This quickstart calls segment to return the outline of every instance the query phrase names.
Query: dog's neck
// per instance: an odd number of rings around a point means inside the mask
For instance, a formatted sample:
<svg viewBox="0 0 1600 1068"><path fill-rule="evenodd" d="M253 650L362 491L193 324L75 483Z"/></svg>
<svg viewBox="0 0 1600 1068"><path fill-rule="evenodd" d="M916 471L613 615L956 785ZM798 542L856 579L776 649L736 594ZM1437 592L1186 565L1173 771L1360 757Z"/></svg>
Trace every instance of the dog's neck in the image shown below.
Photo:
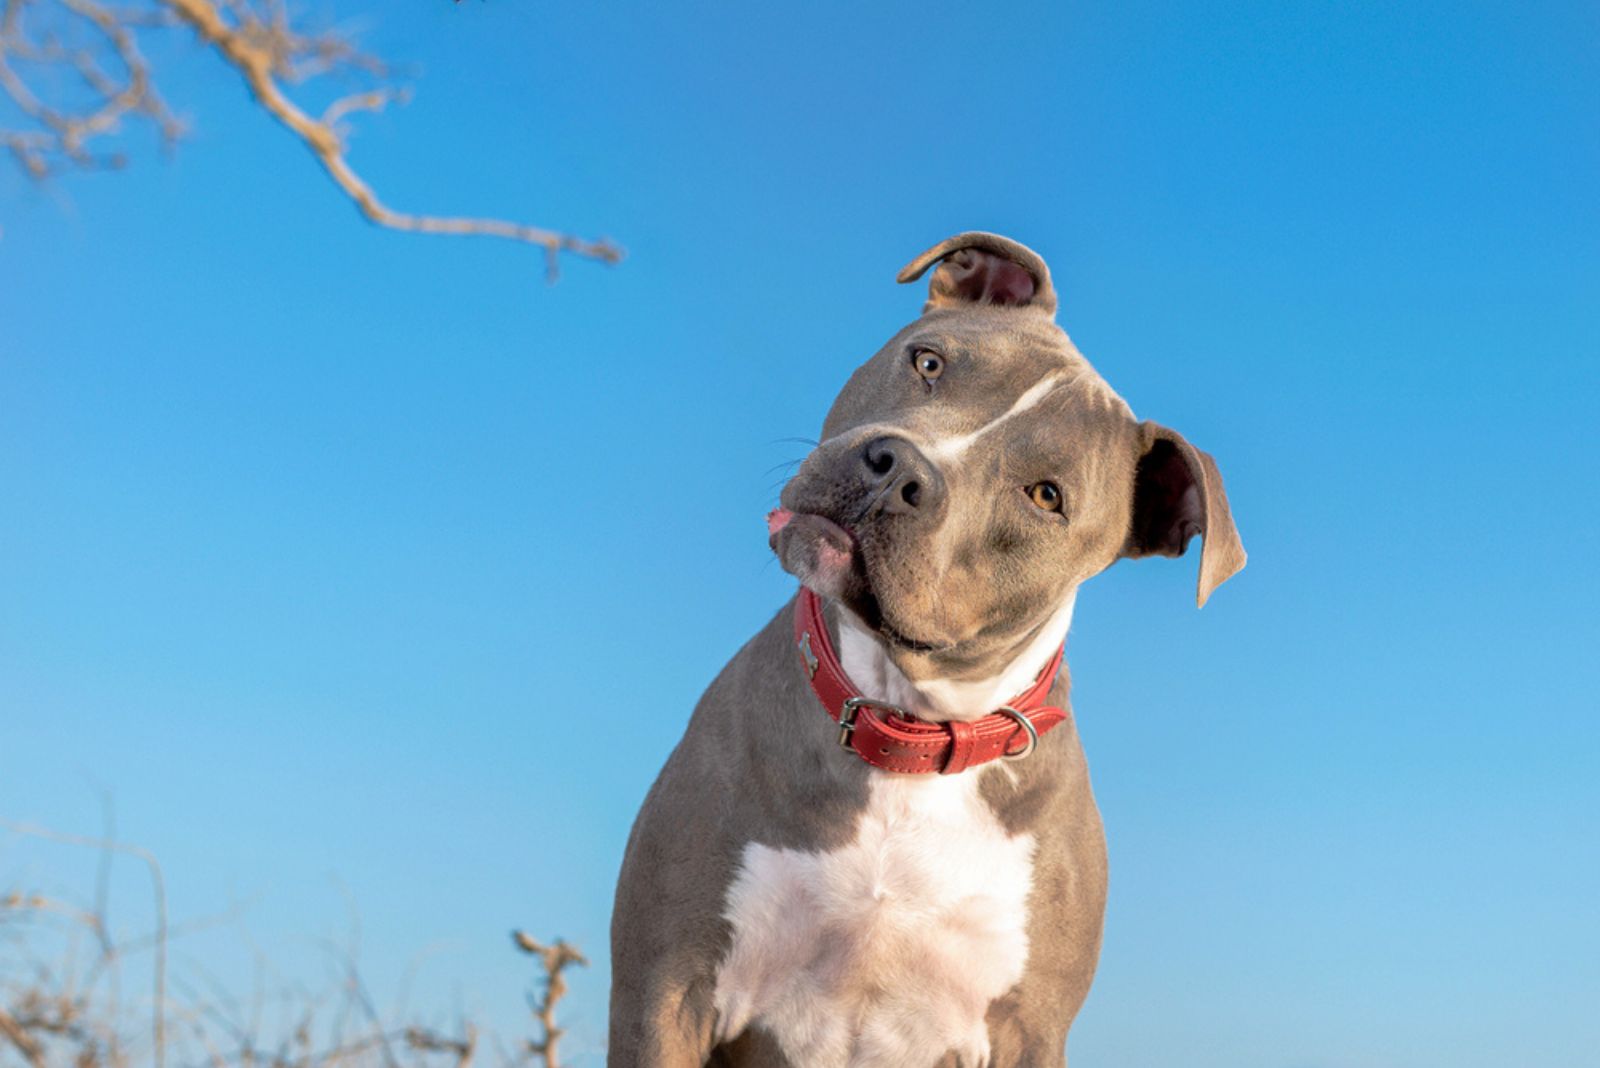
<svg viewBox="0 0 1600 1068"><path fill-rule="evenodd" d="M839 633L838 651L842 668L863 694L885 700L920 718L933 722L976 720L992 712L1030 686L1066 638L1075 605L1075 588L1063 603L1004 669L985 679L909 679L892 660L880 637L864 626L853 614L830 604L830 613Z"/></svg>

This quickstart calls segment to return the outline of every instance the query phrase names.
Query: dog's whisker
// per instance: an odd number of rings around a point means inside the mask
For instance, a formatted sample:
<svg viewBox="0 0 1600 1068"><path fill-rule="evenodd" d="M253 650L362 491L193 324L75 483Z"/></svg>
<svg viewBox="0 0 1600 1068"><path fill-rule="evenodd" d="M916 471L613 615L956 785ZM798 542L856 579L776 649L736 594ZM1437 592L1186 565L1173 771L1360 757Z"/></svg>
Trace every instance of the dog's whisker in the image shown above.
<svg viewBox="0 0 1600 1068"><path fill-rule="evenodd" d="M855 517L852 521L852 524L858 523L869 514L877 504L896 483L890 481L880 488Z"/></svg>

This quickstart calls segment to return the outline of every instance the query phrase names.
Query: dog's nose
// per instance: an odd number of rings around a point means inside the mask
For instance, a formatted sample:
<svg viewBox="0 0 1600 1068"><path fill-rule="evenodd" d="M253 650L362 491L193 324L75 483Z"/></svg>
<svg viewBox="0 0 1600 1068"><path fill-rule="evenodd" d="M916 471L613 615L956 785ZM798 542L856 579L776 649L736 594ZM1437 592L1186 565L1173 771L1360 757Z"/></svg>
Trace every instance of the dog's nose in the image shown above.
<svg viewBox="0 0 1600 1068"><path fill-rule="evenodd" d="M878 507L887 512L903 514L935 510L942 501L944 489L942 477L927 457L908 440L896 437L880 437L868 442L862 451L861 457L867 473L867 481Z"/></svg>

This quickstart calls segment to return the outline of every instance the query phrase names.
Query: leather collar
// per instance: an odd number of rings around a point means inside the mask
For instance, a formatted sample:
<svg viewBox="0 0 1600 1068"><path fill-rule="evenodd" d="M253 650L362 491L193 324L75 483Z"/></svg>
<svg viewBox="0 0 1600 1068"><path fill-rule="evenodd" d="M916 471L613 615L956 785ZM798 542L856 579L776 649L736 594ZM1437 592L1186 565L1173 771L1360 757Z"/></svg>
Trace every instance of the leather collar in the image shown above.
<svg viewBox="0 0 1600 1068"><path fill-rule="evenodd" d="M863 696L844 671L834 649L822 613L822 600L809 588L802 588L793 612L796 647L812 690L830 717L840 724L839 744L873 766L890 772L953 774L998 758L1019 760L1032 753L1039 737L1067 719L1066 711L1044 704L1059 670L1065 649L1059 648L1032 685L1002 708L973 721L936 723L917 718L887 702Z"/></svg>

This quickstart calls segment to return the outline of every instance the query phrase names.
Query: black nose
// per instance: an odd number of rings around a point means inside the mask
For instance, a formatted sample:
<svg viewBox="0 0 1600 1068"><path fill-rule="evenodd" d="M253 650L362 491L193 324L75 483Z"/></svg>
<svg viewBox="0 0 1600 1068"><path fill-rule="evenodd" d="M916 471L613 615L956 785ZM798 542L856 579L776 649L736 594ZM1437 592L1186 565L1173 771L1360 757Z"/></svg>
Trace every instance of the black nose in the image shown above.
<svg viewBox="0 0 1600 1068"><path fill-rule="evenodd" d="M909 441L896 437L879 437L867 443L861 455L876 507L888 512L906 514L937 509L942 502L944 487L942 478L929 460Z"/></svg>

